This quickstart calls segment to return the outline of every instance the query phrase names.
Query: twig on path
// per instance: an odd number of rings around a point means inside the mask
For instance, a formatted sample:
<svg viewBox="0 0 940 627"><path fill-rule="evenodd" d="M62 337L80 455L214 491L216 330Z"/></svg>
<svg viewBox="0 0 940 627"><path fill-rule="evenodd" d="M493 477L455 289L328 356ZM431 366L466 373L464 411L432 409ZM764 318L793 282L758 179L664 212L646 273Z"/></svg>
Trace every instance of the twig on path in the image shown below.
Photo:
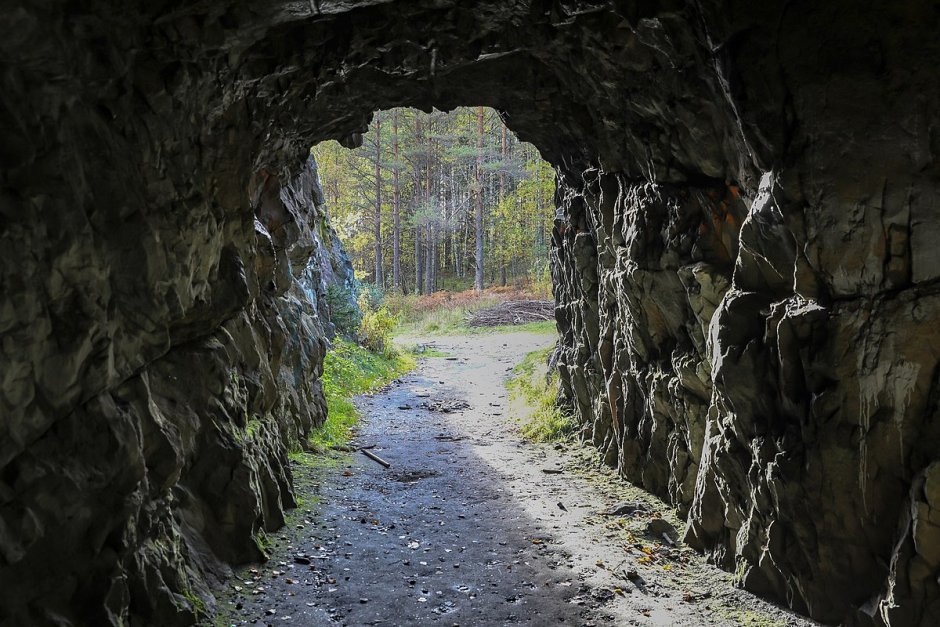
<svg viewBox="0 0 940 627"><path fill-rule="evenodd" d="M391 464L385 460L366 449L362 448L360 450L364 455L386 468L389 468Z"/></svg>

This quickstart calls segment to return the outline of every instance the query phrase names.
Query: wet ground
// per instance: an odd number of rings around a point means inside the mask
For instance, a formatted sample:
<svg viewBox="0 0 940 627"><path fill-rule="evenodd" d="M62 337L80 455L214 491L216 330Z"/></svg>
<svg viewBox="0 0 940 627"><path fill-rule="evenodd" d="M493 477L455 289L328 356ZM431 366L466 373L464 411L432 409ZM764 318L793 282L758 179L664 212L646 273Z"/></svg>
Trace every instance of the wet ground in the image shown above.
<svg viewBox="0 0 940 627"><path fill-rule="evenodd" d="M596 453L577 444L537 445L521 441L504 384L510 369L528 352L551 344L552 337L522 333L425 339L440 356L422 360L419 370L358 403L365 418L355 442L391 464L387 469L359 452L304 456L294 464L301 504L285 529L272 537L270 562L240 570L229 584L226 624L318 625L813 625L731 586L728 575L712 568L678 542L680 522L660 501L618 480L595 462Z"/></svg>

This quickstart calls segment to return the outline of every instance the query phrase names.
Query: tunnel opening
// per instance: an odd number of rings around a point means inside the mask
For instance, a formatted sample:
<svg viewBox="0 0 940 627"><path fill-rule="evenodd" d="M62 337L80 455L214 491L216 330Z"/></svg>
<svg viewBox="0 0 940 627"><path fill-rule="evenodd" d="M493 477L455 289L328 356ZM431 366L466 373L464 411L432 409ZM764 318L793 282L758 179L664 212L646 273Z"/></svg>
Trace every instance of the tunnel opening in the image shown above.
<svg viewBox="0 0 940 627"><path fill-rule="evenodd" d="M303 169L311 143L331 138L353 147L376 109L484 104L506 113L508 124L556 167L558 217L551 234L550 256L560 343L558 362L563 391L606 462L686 514L689 543L738 576L740 584L826 622L897 627L938 623L940 526L936 525L938 334L938 148L937 11L927 0L856 8L852 3L640 2L543 0L277 3L263 10L242 3L212 0L197 5L39 4L4 10L0 26L5 76L0 221L2 372L0 439L0 621L15 624L189 624L214 572L259 555L256 535L283 524L283 507L293 504L287 451L325 417L321 373L329 315L312 255L326 249L313 178Z"/></svg>
<svg viewBox="0 0 940 627"><path fill-rule="evenodd" d="M494 287L520 287L533 284L541 295L550 297L548 251L554 216L554 172L532 145L518 140L495 110L484 107L464 108L447 112L397 108L375 113L360 147L349 151L333 140L313 147L331 221L349 252L356 276L382 293L428 295L440 291L457 292ZM477 254L482 253L480 277L476 276ZM479 212L479 234L475 227Z"/></svg>

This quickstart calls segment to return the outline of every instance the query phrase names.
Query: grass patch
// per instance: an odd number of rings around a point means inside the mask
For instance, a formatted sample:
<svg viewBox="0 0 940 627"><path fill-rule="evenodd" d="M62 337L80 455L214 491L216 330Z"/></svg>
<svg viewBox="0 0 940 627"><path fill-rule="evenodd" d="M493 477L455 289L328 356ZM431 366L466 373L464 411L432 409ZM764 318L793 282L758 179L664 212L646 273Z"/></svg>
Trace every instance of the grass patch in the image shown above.
<svg viewBox="0 0 940 627"><path fill-rule="evenodd" d="M552 321L539 321L516 325L504 325L492 327L479 327L469 328L470 334L502 333L523 332L536 334L555 335L557 334L556 322Z"/></svg>
<svg viewBox="0 0 940 627"><path fill-rule="evenodd" d="M511 300L550 299L550 293L546 295L543 291L534 291L530 287L501 287L489 288L480 293L470 290L455 292L441 291L425 296L386 294L384 304L400 321L395 331L395 336L417 336L496 333L515 331L556 332L552 321L499 327L467 327L466 320L468 314Z"/></svg>
<svg viewBox="0 0 940 627"><path fill-rule="evenodd" d="M434 348L426 348L418 353L418 357L423 358L444 358L453 356L451 353Z"/></svg>
<svg viewBox="0 0 940 627"><path fill-rule="evenodd" d="M511 377L507 384L512 400L522 402L524 406L520 429L524 438L536 442L551 442L565 439L574 431L574 421L557 406L558 374L556 370L546 379L548 357L554 347L532 351L513 369Z"/></svg>
<svg viewBox="0 0 940 627"><path fill-rule="evenodd" d="M403 343L399 345L399 349L410 354L417 359L430 358L440 358L453 357L452 353L440 349L432 345L424 344L413 344Z"/></svg>
<svg viewBox="0 0 940 627"><path fill-rule="evenodd" d="M404 322L397 327L396 333L402 335L450 335L464 333L468 329L465 319L467 314L476 307L456 306L449 308L444 308L428 311L408 322Z"/></svg>
<svg viewBox="0 0 940 627"><path fill-rule="evenodd" d="M538 334L552 335L557 333L555 321L541 321L515 325L503 325L491 327L471 327L467 325L463 313L459 316L459 321L451 319L451 315L455 310L442 310L430 318L425 318L418 322L406 323L401 324L395 331L395 335L403 337L443 336L452 335L479 335L522 332ZM442 323L438 324L436 315L445 313L449 314L439 319Z"/></svg>
<svg viewBox="0 0 940 627"><path fill-rule="evenodd" d="M411 354L390 349L381 354L375 353L338 337L325 358L323 375L321 379L328 408L328 415L324 425L310 434L309 441L314 448L324 449L346 443L359 417L352 398L380 387L414 368L415 360Z"/></svg>

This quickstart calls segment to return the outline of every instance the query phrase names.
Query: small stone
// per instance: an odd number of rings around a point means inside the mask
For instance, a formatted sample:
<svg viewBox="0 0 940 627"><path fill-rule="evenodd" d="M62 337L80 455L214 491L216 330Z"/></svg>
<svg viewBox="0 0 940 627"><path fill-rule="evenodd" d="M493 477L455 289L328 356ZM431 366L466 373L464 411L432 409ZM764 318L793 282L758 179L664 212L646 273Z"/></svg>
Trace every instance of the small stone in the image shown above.
<svg viewBox="0 0 940 627"><path fill-rule="evenodd" d="M665 536L670 543L674 544L678 534L673 525L667 521L661 518L653 518L647 523L646 530L648 534L657 538L658 539Z"/></svg>
<svg viewBox="0 0 940 627"><path fill-rule="evenodd" d="M612 507L605 512L605 515L610 516L627 516L642 513L644 514L649 512L649 508L645 504L638 502L623 502Z"/></svg>

